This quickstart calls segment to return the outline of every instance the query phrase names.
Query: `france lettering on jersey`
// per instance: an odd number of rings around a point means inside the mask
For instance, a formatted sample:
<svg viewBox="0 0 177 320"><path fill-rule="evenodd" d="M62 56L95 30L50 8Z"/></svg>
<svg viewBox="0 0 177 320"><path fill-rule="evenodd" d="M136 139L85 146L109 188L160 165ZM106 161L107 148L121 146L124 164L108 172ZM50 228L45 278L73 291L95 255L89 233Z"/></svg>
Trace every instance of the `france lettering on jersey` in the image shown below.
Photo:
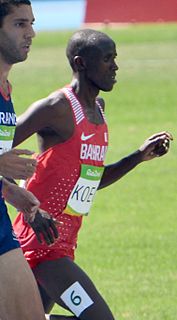
<svg viewBox="0 0 177 320"><path fill-rule="evenodd" d="M12 147L13 139L15 131L16 121L16 115L15 115L12 102L10 98L9 99L5 98L4 97L1 93L0 96L0 154L2 154L5 152L9 151Z"/></svg>

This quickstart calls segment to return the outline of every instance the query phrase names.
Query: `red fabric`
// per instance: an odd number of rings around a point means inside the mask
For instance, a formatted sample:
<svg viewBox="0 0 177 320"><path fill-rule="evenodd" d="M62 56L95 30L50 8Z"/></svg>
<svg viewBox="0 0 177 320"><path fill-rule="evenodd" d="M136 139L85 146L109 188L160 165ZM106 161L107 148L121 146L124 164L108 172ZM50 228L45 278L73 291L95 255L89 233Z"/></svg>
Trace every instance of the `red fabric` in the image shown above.
<svg viewBox="0 0 177 320"><path fill-rule="evenodd" d="M177 21L177 4L176 0L114 0L104 1L100 0L87 0L87 3L85 21L87 23L110 23L108 22L117 23L142 22L163 22L161 21L169 22L173 22Z"/></svg>
<svg viewBox="0 0 177 320"><path fill-rule="evenodd" d="M21 213L17 217L14 223L14 229L18 237L25 256L32 268L41 261L50 260L64 256L68 256L74 259L74 251L77 245L77 235L82 223L82 217L68 215L63 212L70 194L80 174L81 163L89 164L97 166L103 166L103 161L93 160L88 159L86 160L80 159L80 152L82 143L81 138L82 133L89 135L94 132L96 134L87 141L90 144L102 146L107 146L107 140L105 143L105 132L107 135L107 127L106 123L99 125L91 124L84 115L83 120L78 124L75 123L75 130L73 136L67 141L50 148L48 150L37 157L38 164L36 172L27 184L27 189L31 191L38 198L41 203L41 208L48 212L59 221L63 222L63 225L58 227L59 234L59 238L53 245L49 247L45 244L39 244L33 231L25 222ZM74 119L75 119L74 111L73 113Z"/></svg>

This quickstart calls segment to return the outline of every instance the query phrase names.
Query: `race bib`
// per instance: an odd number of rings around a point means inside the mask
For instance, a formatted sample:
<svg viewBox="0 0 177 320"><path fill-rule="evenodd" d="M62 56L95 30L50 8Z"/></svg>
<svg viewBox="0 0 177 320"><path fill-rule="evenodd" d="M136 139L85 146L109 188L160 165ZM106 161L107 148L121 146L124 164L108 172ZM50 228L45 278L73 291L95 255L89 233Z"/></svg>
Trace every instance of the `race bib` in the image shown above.
<svg viewBox="0 0 177 320"><path fill-rule="evenodd" d="M68 200L67 205L64 211L64 213L70 214L73 215L88 215L89 212L96 192L100 182L104 169L104 167L99 167L88 165L81 164L81 173L79 178L76 183L70 196Z"/></svg>
<svg viewBox="0 0 177 320"><path fill-rule="evenodd" d="M63 301L76 316L79 317L82 312L84 311L94 303L93 301L85 290L77 280L76 282L72 284L69 288L64 291L61 296L60 296Z"/></svg>
<svg viewBox="0 0 177 320"><path fill-rule="evenodd" d="M12 146L15 130L15 126L11 127L13 126L5 126L1 125L0 130L0 155L8 151L12 148Z"/></svg>

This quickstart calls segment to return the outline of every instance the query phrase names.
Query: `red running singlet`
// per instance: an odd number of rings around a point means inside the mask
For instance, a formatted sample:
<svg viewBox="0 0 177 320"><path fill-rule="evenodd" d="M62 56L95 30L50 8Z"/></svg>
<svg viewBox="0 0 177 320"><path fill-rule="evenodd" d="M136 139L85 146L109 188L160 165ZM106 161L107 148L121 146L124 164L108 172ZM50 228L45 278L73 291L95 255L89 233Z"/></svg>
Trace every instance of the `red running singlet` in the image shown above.
<svg viewBox="0 0 177 320"><path fill-rule="evenodd" d="M103 124L94 124L88 121L84 113L83 108L77 99L71 87L67 87L62 89L70 104L73 114L75 126L73 135L66 142L58 144L48 149L48 150L37 156L37 169L33 176L27 181L27 189L33 193L39 200L41 204L41 208L50 213L54 218L64 223L58 227L59 237L51 247L44 243L40 245L32 229L24 220L22 213L19 213L14 223L14 229L16 234L19 239L24 254L31 267L35 266L39 263L46 260L52 260L66 256L74 259L74 251L77 245L77 236L82 223L82 215L73 215L64 213L70 195L80 176L82 164L100 167L104 167L104 161L108 144L108 132L104 114L100 104L96 101L103 119Z"/></svg>

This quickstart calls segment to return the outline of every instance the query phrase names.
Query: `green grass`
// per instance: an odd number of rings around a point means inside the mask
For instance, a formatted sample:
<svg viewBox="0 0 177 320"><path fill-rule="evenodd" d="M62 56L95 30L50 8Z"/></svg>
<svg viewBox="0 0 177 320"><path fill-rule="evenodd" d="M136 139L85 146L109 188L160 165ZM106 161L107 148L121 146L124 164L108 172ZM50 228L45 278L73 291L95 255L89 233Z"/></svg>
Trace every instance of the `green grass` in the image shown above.
<svg viewBox="0 0 177 320"><path fill-rule="evenodd" d="M136 149L148 136L157 131L166 130L170 131L174 137L170 153L163 158L142 164L118 183L98 193L89 217L85 219L79 238L79 243L76 255L76 262L86 270L110 305L116 319L123 320L176 320L177 270L177 221L176 217L177 207L176 181L177 167L177 96L176 92L177 76L177 24L162 25L136 25L116 30L104 29L107 33L111 35L117 44L119 69L118 76L118 83L111 93L102 94L106 101L106 113L110 130L110 146L107 159L107 163L113 162ZM14 67L11 74L11 80L14 85L13 96L17 113L20 114L29 104L71 81L71 72L65 57L65 47L71 32L52 33L39 33L35 40L29 60ZM34 137L23 144L23 146L38 150ZM56 305L53 311L61 313L61 309ZM10 207L12 219L16 213Z"/></svg>

